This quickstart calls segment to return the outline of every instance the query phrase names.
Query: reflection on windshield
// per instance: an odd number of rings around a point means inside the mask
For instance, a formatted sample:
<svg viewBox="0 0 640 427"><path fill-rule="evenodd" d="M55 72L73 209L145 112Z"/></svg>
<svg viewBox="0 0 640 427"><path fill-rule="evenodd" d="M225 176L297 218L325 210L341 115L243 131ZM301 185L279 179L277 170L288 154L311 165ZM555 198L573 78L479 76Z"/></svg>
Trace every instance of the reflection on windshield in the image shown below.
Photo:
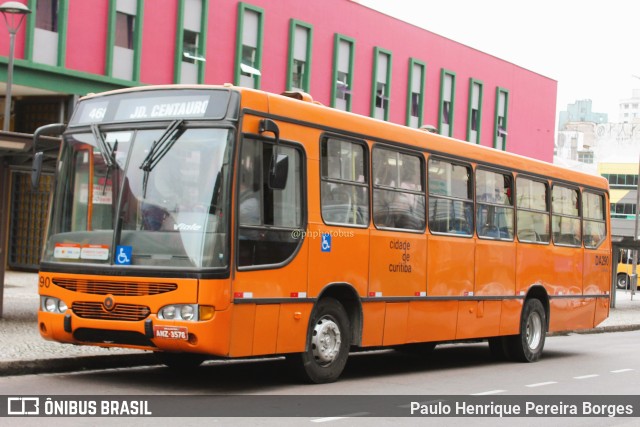
<svg viewBox="0 0 640 427"><path fill-rule="evenodd" d="M227 129L182 129L178 132L157 129L132 132L105 132L103 142L96 141L95 133L70 135L62 151L50 233L44 257L44 261L119 264L113 258L118 248L123 248L132 255L126 264L171 267L221 267L227 265L228 252L226 247L229 163L231 154L230 133ZM113 160L114 166L108 167L109 160Z"/></svg>

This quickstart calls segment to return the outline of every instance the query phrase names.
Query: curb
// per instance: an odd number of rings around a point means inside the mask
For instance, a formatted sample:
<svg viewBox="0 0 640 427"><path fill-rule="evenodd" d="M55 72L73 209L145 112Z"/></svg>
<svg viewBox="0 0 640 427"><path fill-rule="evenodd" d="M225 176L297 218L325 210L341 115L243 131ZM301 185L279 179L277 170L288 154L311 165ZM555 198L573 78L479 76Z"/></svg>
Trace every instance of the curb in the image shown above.
<svg viewBox="0 0 640 427"><path fill-rule="evenodd" d="M122 355L105 355L72 357L52 358L6 361L0 362L0 377L7 376L28 375L48 373L56 373L118 368L159 365L160 363L153 354L124 354Z"/></svg>

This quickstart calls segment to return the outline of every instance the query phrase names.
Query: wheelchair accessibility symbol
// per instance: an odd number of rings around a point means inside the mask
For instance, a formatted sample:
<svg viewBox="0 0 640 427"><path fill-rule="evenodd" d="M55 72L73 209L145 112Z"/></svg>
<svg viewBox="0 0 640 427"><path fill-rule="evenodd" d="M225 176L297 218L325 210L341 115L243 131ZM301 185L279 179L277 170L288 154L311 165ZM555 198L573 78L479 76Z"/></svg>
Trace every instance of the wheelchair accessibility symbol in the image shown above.
<svg viewBox="0 0 640 427"><path fill-rule="evenodd" d="M117 246L116 250L115 261L115 265L131 265L132 251L132 246Z"/></svg>
<svg viewBox="0 0 640 427"><path fill-rule="evenodd" d="M321 237L321 251L324 252L331 252L331 235L329 234L322 234Z"/></svg>

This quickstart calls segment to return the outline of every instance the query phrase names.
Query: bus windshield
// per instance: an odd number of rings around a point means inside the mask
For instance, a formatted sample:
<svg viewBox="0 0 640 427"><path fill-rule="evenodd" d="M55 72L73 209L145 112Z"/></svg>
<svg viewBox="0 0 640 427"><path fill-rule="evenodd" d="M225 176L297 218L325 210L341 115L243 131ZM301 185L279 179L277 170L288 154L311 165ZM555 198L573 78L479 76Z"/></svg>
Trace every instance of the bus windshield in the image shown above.
<svg viewBox="0 0 640 427"><path fill-rule="evenodd" d="M228 265L228 250L229 176L234 132L228 128L188 128L181 119L154 129L112 128L103 131L95 123L89 131L67 134L61 152L50 228L42 262L137 266L156 266L164 268L222 268Z"/></svg>

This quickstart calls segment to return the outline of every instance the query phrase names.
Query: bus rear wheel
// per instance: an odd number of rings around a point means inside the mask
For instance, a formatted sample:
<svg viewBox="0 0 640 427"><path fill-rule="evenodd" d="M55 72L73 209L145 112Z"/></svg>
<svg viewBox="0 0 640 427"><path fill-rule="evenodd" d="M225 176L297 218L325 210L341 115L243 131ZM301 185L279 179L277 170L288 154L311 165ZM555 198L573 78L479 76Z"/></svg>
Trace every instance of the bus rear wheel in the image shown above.
<svg viewBox="0 0 640 427"><path fill-rule="evenodd" d="M348 356L350 344L350 332L348 316L342 304L335 299L327 297L319 301L310 319L307 337L307 346L305 351L297 356L297 364L303 379L313 383L329 383L337 380L345 367Z"/></svg>
<svg viewBox="0 0 640 427"><path fill-rule="evenodd" d="M536 362L541 356L545 342L547 321L545 310L540 300L533 298L525 301L521 317L520 326L520 334L508 337L508 352L512 359L521 362Z"/></svg>
<svg viewBox="0 0 640 427"><path fill-rule="evenodd" d="M629 287L629 278L627 274L622 273L617 275L617 279L616 283L617 285L617 289L628 289Z"/></svg>

